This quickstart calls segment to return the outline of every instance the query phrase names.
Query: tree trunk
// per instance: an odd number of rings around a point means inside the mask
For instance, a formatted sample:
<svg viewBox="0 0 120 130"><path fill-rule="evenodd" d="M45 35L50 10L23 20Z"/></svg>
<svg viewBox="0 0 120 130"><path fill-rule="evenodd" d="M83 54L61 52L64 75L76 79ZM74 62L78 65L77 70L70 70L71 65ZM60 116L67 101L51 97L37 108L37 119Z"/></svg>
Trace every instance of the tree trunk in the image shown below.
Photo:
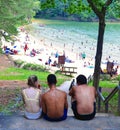
<svg viewBox="0 0 120 130"><path fill-rule="evenodd" d="M99 19L99 27L98 34L97 47L95 59L95 63L94 74L93 84L95 87L97 89L99 85L100 73L100 69L102 54L103 42L104 38L105 24L105 16L101 17Z"/></svg>

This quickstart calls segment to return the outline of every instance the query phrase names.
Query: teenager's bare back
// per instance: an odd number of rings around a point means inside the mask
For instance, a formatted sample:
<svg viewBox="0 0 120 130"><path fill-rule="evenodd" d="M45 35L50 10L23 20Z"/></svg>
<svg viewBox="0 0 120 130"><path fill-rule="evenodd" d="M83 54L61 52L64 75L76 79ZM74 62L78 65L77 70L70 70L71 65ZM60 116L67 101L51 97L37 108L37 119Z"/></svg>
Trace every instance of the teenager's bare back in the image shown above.
<svg viewBox="0 0 120 130"><path fill-rule="evenodd" d="M62 116L63 116L65 106L67 109L67 98L66 93L62 91L55 88L54 89L50 89L47 93L44 94L42 98L45 108L43 111L50 117L53 118L58 118Z"/></svg>

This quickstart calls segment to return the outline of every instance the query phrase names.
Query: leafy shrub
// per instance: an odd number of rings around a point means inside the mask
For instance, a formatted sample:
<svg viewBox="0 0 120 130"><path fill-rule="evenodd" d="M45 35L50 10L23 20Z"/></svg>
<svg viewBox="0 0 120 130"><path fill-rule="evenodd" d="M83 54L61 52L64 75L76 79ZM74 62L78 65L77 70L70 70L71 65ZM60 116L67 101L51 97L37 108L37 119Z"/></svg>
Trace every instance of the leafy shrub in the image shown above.
<svg viewBox="0 0 120 130"><path fill-rule="evenodd" d="M57 74L61 74L61 72L62 71L58 70L54 73Z"/></svg>
<svg viewBox="0 0 120 130"><path fill-rule="evenodd" d="M21 67L23 63L26 63L24 61L16 60L14 62L15 66L20 67Z"/></svg>
<svg viewBox="0 0 120 130"><path fill-rule="evenodd" d="M2 54L2 48L0 46L0 54Z"/></svg>
<svg viewBox="0 0 120 130"><path fill-rule="evenodd" d="M18 67L28 70L29 70L42 71L40 72L44 71L47 71L46 67L40 65L29 63L24 62L24 61L17 60L15 61L14 62L15 66Z"/></svg>
<svg viewBox="0 0 120 130"><path fill-rule="evenodd" d="M117 80L120 82L120 75L119 75L114 79Z"/></svg>
<svg viewBox="0 0 120 130"><path fill-rule="evenodd" d="M31 65L31 63L28 63L24 64L22 68L27 70L31 70L32 63Z"/></svg>
<svg viewBox="0 0 120 130"><path fill-rule="evenodd" d="M100 80L102 80L102 81L106 80L110 81L111 79L110 75L108 74L101 74L100 76Z"/></svg>

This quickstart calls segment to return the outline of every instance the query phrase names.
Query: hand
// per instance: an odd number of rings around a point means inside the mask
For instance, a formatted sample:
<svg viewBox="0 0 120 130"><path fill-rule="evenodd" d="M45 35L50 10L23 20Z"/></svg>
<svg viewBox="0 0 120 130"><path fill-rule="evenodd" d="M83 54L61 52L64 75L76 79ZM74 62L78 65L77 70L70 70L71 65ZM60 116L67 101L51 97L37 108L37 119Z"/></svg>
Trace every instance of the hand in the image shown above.
<svg viewBox="0 0 120 130"><path fill-rule="evenodd" d="M41 89L41 85L39 83L38 85L38 89Z"/></svg>

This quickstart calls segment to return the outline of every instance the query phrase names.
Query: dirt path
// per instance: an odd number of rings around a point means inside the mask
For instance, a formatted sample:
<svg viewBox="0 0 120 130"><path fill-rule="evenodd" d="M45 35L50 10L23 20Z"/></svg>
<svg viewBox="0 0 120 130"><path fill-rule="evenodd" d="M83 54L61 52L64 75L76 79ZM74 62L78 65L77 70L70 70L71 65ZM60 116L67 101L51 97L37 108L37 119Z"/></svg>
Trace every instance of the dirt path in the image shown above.
<svg viewBox="0 0 120 130"><path fill-rule="evenodd" d="M14 64L10 59L8 56L4 55L0 55L0 69L4 69L10 67L10 66L14 66Z"/></svg>

